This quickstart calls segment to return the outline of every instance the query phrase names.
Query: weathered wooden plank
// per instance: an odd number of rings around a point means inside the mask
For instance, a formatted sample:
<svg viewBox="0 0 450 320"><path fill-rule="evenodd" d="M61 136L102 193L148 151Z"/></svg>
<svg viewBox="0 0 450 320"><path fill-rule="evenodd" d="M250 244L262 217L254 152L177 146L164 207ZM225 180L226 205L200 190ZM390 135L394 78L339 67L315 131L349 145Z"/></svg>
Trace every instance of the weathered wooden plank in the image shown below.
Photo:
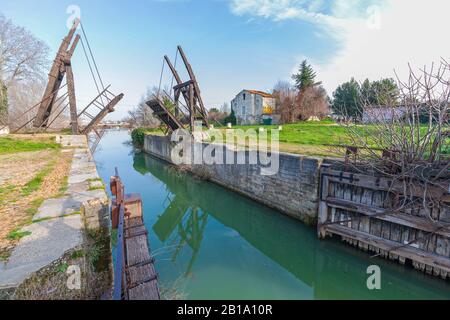
<svg viewBox="0 0 450 320"><path fill-rule="evenodd" d="M390 210L385 209L362 204L360 204L330 197L327 200L327 205L332 207L353 212L357 212L376 219L398 224L428 232L436 233L443 236L450 237L450 223L444 223L442 222L436 223L428 219L400 213L389 214Z"/></svg>
<svg viewBox="0 0 450 320"><path fill-rule="evenodd" d="M360 174L356 174L329 169L325 169L324 174L329 176L331 182L335 182L341 184L349 184L373 190L396 192L397 193L402 194L404 190L403 184L399 182L393 182L389 179ZM440 187L438 186L428 186L429 192L434 194L434 196L438 198L446 196L448 194L449 186L447 184ZM423 191L419 185L417 188L411 188L409 196L422 197L423 195Z"/></svg>
<svg viewBox="0 0 450 320"><path fill-rule="evenodd" d="M329 191L330 187L328 178L326 177L322 177L321 194L321 198L319 202L318 223L318 234L319 238L325 238L326 236L326 232L325 234L323 227L322 229L322 224L326 222L328 219L328 208L327 204L325 200L327 198Z"/></svg>
<svg viewBox="0 0 450 320"><path fill-rule="evenodd" d="M128 298L130 300L159 300L159 290L157 281L156 272L150 253L145 225L143 224L142 217L137 217L126 219L125 228L125 240L126 254Z"/></svg>
<svg viewBox="0 0 450 320"><path fill-rule="evenodd" d="M326 226L327 231L347 238L351 238L366 243L371 246L379 248L384 251L390 251L397 255L416 262L438 268L446 272L450 272L450 258L448 258L418 249L412 246L407 246L399 247L398 243L372 235L370 235L341 226L335 225Z"/></svg>
<svg viewBox="0 0 450 320"><path fill-rule="evenodd" d="M114 111L114 108L120 101L124 96L124 94L119 94L119 95L113 98L107 105L104 109L100 111L90 123L83 129L81 133L83 134L87 134L93 130L108 114Z"/></svg>
<svg viewBox="0 0 450 320"><path fill-rule="evenodd" d="M74 77L71 64L70 65L70 61L65 67L66 68L66 72L68 91L70 110L70 117L72 134L74 135L78 135L79 133L78 121L77 112L77 108L75 90L75 86Z"/></svg>
<svg viewBox="0 0 450 320"><path fill-rule="evenodd" d="M138 286L128 291L129 299L130 300L160 300L160 298L158 292L158 284L156 280L153 281L149 282L148 282Z"/></svg>

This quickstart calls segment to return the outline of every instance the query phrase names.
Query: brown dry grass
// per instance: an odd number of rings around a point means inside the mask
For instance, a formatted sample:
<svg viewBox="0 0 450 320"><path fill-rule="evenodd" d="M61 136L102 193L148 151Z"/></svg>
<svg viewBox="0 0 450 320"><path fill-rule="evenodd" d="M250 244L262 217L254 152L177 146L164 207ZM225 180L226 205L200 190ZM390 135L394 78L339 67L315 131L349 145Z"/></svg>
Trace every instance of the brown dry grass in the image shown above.
<svg viewBox="0 0 450 320"><path fill-rule="evenodd" d="M92 248L93 243L87 241L85 247L76 250L72 250L50 265L37 272L19 286L16 291L7 299L26 300L98 300L110 289L111 277L109 270L97 270L89 260L89 252ZM67 285L69 277L68 270L69 266L78 266L80 272L81 288L70 290Z"/></svg>
<svg viewBox="0 0 450 320"><path fill-rule="evenodd" d="M60 195L61 188L64 184L69 173L73 150L45 150L41 151L11 154L0 156L0 253L0 257L4 259L8 257L18 240L8 239L8 235L13 231L31 222L32 217L43 200ZM24 187L35 177L47 170L42 182L37 190L28 194L23 193ZM42 139L42 137L37 137L37 139ZM28 135L27 139L31 139Z"/></svg>

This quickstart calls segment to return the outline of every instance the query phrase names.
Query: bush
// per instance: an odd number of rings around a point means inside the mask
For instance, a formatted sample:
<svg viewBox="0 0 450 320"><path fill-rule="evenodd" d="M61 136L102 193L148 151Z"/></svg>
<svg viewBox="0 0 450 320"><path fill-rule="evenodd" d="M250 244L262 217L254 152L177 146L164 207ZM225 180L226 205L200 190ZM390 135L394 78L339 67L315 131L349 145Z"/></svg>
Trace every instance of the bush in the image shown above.
<svg viewBox="0 0 450 320"><path fill-rule="evenodd" d="M233 124L231 125L236 125L237 123L237 121L234 110L232 110L230 115L223 120L223 121L225 125L229 123Z"/></svg>
<svg viewBox="0 0 450 320"><path fill-rule="evenodd" d="M138 129L134 129L131 134L133 144L136 146L141 147L143 147L144 143L144 140L146 129L142 128L136 128Z"/></svg>

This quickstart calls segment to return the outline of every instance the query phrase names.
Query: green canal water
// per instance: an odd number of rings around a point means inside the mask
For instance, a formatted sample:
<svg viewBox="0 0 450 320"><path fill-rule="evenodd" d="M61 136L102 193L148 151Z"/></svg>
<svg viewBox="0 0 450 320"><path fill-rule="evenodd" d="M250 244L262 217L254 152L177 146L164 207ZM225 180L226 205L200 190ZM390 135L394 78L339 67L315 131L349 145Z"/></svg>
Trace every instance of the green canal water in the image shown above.
<svg viewBox="0 0 450 320"><path fill-rule="evenodd" d="M195 179L188 175L182 174L163 162L145 154L135 154L129 143L130 138L128 131L108 131L95 154L98 170L103 180L108 181L117 165L129 193L137 192L142 194L146 226L150 232L149 239L151 249L157 260L156 267L160 277L160 285L165 288L176 288L177 295L189 299L434 299L450 299L450 283L423 274L380 258L371 258L369 254L357 250L333 239L322 241L317 239L315 230L277 212L211 183ZM367 268L371 265L380 265L382 289L374 291L367 290Z"/></svg>

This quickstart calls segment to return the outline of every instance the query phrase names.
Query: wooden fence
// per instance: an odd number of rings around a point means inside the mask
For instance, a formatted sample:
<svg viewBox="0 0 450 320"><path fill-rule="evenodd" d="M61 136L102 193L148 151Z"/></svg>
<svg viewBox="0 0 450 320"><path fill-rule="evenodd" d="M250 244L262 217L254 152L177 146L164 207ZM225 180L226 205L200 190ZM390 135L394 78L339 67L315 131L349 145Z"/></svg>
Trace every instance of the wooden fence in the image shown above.
<svg viewBox="0 0 450 320"><path fill-rule="evenodd" d="M342 237L343 241L367 251L373 252L378 256L398 261L403 264L410 263L417 269L430 274L450 279L450 208L448 192L443 195L439 210L433 210L432 216L435 221L431 220L424 209L417 208L392 211L393 204L401 193L401 188L388 179L353 173L344 171L334 170L328 165L324 165L321 169L318 233L320 238L335 235Z"/></svg>

